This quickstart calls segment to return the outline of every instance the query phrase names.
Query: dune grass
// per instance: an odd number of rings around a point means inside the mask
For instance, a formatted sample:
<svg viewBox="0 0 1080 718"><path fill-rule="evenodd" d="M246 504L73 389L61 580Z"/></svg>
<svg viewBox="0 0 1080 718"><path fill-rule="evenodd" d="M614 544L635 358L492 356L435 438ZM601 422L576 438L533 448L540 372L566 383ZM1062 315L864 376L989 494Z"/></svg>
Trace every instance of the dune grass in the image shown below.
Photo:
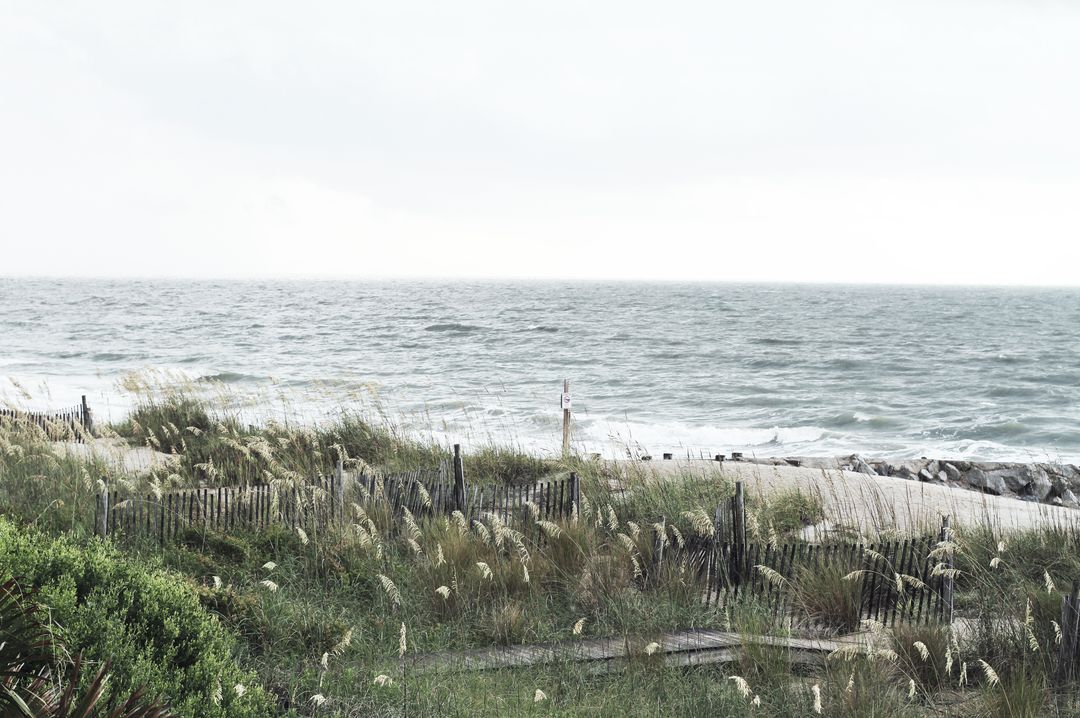
<svg viewBox="0 0 1080 718"><path fill-rule="evenodd" d="M802 668L783 650L755 644L748 637L791 631L751 601L733 606L705 606L692 569L673 561L654 569L653 523L663 516L666 540L672 544L706 534L714 509L733 489L723 478L689 476L661 481L644 475L614 475L610 465L573 457L567 461L538 458L513 448L490 447L465 452L469 481L518 483L559 478L574 470L583 480L578 515L548 522L533 516L511 526L490 515L473 524L453 515L432 520L392 515L380 495L351 497L346 523L316 534L282 528L228 534L191 530L166 547L136 542L101 550L129 576L174 582L194 620L211 628L258 695L267 697L279 715L746 715L785 716L1074 715L1079 707L1076 687L1056 680L1060 596L1080 574L1080 536L1064 530L1041 529L1001 535L987 528L960 530L936 555L953 554L957 581L955 630L930 626L886 628L858 623L849 604L856 585L847 569L779 576L796 597L795 611L834 623L836 630L870 630L876 649L868 656L836 655L815 670ZM249 425L190 396L172 395L143 403L127 420L102 432L174 457L170 466L136 476L98 459L65 453L32 428L0 424L0 506L9 534L79 542L92 533L87 512L102 476L146 493L174 486L255 481L302 481L337 464L381 474L440 465L451 448L410 436L380 421L347 414L317 426ZM470 673L409 671L412 656L454 649L582 640L617 636L636 647L624 670L596 674L574 663ZM645 651L652 635L690 627L732 630L747 635L749 645L735 664L679 668ZM790 541L822 516L820 499L793 492L750 504L752 540ZM39 582L63 581L48 564L0 557L0 572L23 571ZM79 647L104 657L120 648L102 636L86 632ZM151 645L156 638L115 611L134 646ZM215 699L213 683L204 683L188 706ZM66 594L42 596L64 621ZM116 680L136 686L142 669L121 669ZM178 704L180 715L199 714Z"/></svg>

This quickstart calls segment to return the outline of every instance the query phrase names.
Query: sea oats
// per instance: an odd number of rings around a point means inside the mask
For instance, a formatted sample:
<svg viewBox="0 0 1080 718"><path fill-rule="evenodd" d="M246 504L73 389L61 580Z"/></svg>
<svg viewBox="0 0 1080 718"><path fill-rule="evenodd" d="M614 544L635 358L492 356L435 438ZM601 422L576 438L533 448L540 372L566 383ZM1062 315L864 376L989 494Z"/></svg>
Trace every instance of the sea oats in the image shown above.
<svg viewBox="0 0 1080 718"><path fill-rule="evenodd" d="M405 623L403 621L400 628L399 645L399 658L403 658L407 651L407 631Z"/></svg>
<svg viewBox="0 0 1080 718"><path fill-rule="evenodd" d="M449 598L450 592L451 594L450 588L445 585L442 585L435 589L436 593L441 596L444 600Z"/></svg>
<svg viewBox="0 0 1080 718"><path fill-rule="evenodd" d="M819 684L815 683L811 688L813 696L813 712L817 714L822 714L822 709L821 690Z"/></svg>
<svg viewBox="0 0 1080 718"><path fill-rule="evenodd" d="M238 697L242 697L246 692L246 688L242 683L237 683L234 687L234 692Z"/></svg>
<svg viewBox="0 0 1080 718"><path fill-rule="evenodd" d="M296 532L303 546L304 545L308 545L309 539L305 531L300 527L296 527Z"/></svg>
<svg viewBox="0 0 1080 718"><path fill-rule="evenodd" d="M538 703L543 701L547 699L546 693L540 689L536 689L534 695L534 703Z"/></svg>
<svg viewBox="0 0 1080 718"><path fill-rule="evenodd" d="M985 660L980 659L978 661L982 668L985 676L990 687L993 687L999 684L1000 680L998 675L996 672Z"/></svg>
<svg viewBox="0 0 1080 718"><path fill-rule="evenodd" d="M385 674L380 674L375 677L372 684L382 687L388 687L393 684L393 679L389 676Z"/></svg>
<svg viewBox="0 0 1080 718"><path fill-rule="evenodd" d="M279 587L277 583L269 579L265 579L259 582L272 593L277 591Z"/></svg>
<svg viewBox="0 0 1080 718"><path fill-rule="evenodd" d="M920 655L922 661L926 662L929 658L930 654L929 650L923 642L919 641L915 641L912 645L917 650Z"/></svg>
<svg viewBox="0 0 1080 718"><path fill-rule="evenodd" d="M748 683L742 676L733 675L729 676L729 680L733 681L737 687L737 689L743 698L748 698L752 693L751 689Z"/></svg>
<svg viewBox="0 0 1080 718"><path fill-rule="evenodd" d="M263 564L262 568L270 571L274 570L277 566L276 562L271 561L267 561L267 562Z"/></svg>
<svg viewBox="0 0 1080 718"><path fill-rule="evenodd" d="M311 697L311 702L317 707L321 706L325 703L327 699L321 694L316 694Z"/></svg>
<svg viewBox="0 0 1080 718"><path fill-rule="evenodd" d="M572 629L573 635L581 635L583 631L586 622L586 618L582 617L575 623Z"/></svg>
<svg viewBox="0 0 1080 718"><path fill-rule="evenodd" d="M400 606L402 598L400 591L391 579L383 574L378 574L378 579L384 591L388 597L395 606Z"/></svg>
<svg viewBox="0 0 1080 718"><path fill-rule="evenodd" d="M659 651L661 647L659 643L655 642L650 642L644 649L646 655L652 656Z"/></svg>
<svg viewBox="0 0 1080 718"><path fill-rule="evenodd" d="M489 565L485 562L477 562L476 565L480 571L482 578L487 579L492 579L493 573Z"/></svg>

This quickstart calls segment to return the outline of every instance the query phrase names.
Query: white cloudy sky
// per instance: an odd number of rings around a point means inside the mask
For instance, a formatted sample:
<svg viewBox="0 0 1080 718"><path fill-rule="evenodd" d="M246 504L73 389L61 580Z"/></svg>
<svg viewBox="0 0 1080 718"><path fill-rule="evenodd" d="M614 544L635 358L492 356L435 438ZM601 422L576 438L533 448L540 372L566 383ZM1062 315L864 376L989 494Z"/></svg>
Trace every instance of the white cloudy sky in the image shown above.
<svg viewBox="0 0 1080 718"><path fill-rule="evenodd" d="M1080 5L1070 0L741 1L689 3L583 2L208 2L0 0L0 275L189 276L465 276L1060 284L1080 284Z"/></svg>

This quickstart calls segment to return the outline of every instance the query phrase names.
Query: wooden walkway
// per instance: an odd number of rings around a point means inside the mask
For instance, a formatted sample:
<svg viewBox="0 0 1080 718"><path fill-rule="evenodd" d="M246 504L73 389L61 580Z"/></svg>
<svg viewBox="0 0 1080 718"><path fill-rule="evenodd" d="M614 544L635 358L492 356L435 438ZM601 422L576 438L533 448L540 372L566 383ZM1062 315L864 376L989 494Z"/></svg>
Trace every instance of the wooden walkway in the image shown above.
<svg viewBox="0 0 1080 718"><path fill-rule="evenodd" d="M413 662L414 669L423 672L443 672L512 669L555 663L580 663L589 670L602 672L622 669L628 658L644 659L647 639L617 638L572 640L541 644L485 648L417 655ZM650 658L662 658L668 665L685 666L738 661L741 657L744 643L787 650L789 659L795 664L820 665L829 654L838 651L868 652L869 644L867 634L862 633L830 639L791 638L760 635L749 637L735 633L700 629L666 633L652 640L659 644Z"/></svg>

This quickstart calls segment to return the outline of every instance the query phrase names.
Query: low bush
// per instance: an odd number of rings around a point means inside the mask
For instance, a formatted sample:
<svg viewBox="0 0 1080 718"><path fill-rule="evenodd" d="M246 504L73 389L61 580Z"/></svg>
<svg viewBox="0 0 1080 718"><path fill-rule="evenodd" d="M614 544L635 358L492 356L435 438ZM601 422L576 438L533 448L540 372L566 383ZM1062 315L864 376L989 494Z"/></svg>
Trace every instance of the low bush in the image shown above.
<svg viewBox="0 0 1080 718"><path fill-rule="evenodd" d="M95 541L83 546L68 537L51 538L0 519L0 580L19 576L31 584L24 588L36 590L36 600L48 608L51 620L61 625L66 642L81 651L87 662L109 662L111 690L120 695L143 688L148 695L160 698L179 716L218 718L242 718L273 715L271 701L249 673L238 668L233 658L233 637L201 605L196 590L186 582L170 574L127 559L113 549Z"/></svg>

